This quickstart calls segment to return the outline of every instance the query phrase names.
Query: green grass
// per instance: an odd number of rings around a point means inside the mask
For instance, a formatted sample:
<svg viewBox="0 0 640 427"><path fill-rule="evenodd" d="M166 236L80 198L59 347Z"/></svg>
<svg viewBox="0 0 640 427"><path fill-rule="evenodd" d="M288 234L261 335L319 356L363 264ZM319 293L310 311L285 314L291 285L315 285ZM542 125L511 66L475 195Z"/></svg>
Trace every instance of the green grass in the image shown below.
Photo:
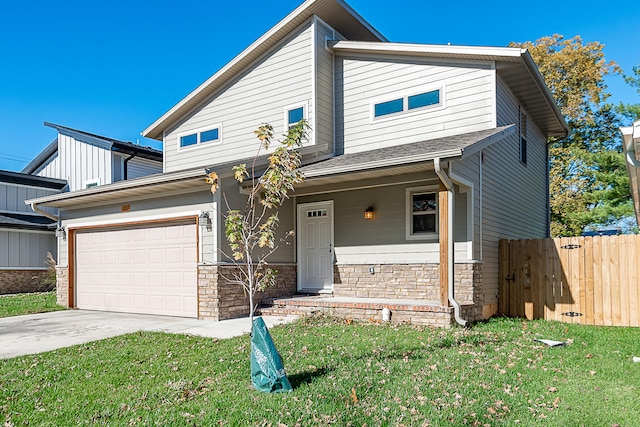
<svg viewBox="0 0 640 427"><path fill-rule="evenodd" d="M56 296L55 292L44 292L42 293L34 293L11 295L4 295L0 296L0 317L20 316L19 315L65 310L65 308L56 304Z"/></svg>
<svg viewBox="0 0 640 427"><path fill-rule="evenodd" d="M640 364L632 362L632 356L640 354L640 329L589 327L549 322L496 319L469 329L434 330L408 326L364 325L319 318L274 328L270 331L283 358L294 392L286 394L263 394L250 388L249 367L249 341L247 336L226 340L157 333L137 333L38 355L18 357L0 362L0 406L7 426L32 425L154 425L361 426L465 426L505 425L538 426L640 426ZM567 347L551 348L534 341L537 337L571 342Z"/></svg>

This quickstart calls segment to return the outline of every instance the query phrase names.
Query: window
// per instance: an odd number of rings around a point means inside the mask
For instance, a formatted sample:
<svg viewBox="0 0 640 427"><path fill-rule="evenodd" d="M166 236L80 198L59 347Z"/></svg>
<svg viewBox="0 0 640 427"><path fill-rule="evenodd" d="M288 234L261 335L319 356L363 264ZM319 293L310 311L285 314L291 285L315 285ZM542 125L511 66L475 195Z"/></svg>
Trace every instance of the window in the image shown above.
<svg viewBox="0 0 640 427"><path fill-rule="evenodd" d="M179 137L179 147L183 148L195 146L202 144L213 143L220 142L220 124L216 127L212 128L206 130L193 132L194 133L184 134Z"/></svg>
<svg viewBox="0 0 640 427"><path fill-rule="evenodd" d="M407 239L418 239L435 235L438 233L438 195L435 187L421 187L407 189Z"/></svg>
<svg viewBox="0 0 640 427"><path fill-rule="evenodd" d="M86 189L99 186L99 181L98 179L95 179L86 181L85 180L84 187Z"/></svg>
<svg viewBox="0 0 640 427"><path fill-rule="evenodd" d="M297 106L286 110L286 124L287 124L286 128L288 129L297 124L301 120L305 118L305 106Z"/></svg>
<svg viewBox="0 0 640 427"><path fill-rule="evenodd" d="M397 99L381 103L375 104L374 110L375 109L374 113L375 117L378 117L390 114L401 112L403 111L403 103L404 105L403 99Z"/></svg>
<svg viewBox="0 0 640 427"><path fill-rule="evenodd" d="M442 106L441 97L441 89L437 89L430 91L403 97L373 104L373 117L376 118L392 114L403 113L427 107Z"/></svg>
<svg viewBox="0 0 640 427"><path fill-rule="evenodd" d="M525 114L520 110L519 137L519 159L525 166L527 163L527 118Z"/></svg>
<svg viewBox="0 0 640 427"><path fill-rule="evenodd" d="M424 107L434 105L440 104L440 90L433 90L435 91L426 92L421 94L410 96L408 98L408 109L410 110Z"/></svg>

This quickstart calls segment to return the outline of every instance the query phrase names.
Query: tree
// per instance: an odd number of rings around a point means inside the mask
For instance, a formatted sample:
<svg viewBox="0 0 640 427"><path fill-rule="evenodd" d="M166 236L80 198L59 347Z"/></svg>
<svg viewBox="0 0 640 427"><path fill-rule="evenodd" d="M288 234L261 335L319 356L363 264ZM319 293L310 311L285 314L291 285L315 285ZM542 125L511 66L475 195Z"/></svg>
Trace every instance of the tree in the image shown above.
<svg viewBox="0 0 640 427"><path fill-rule="evenodd" d="M224 216L225 234L232 252L229 257L233 262L235 267L229 281L242 286L249 298L251 327L253 333L253 320L255 308L254 299L255 294L275 284L277 271L269 267L267 258L278 249L275 232L279 221L277 210L297 184L303 182L304 178L299 170L301 159L298 149L307 137L309 125L303 120L292 126L282 140L277 141L277 148L268 156L266 168L262 170L259 163L265 157L260 154L270 149L274 135L272 125L264 124L254 131L259 141L258 150L249 168L246 163L233 166L234 178L241 185L249 182L246 204L242 209L231 209L225 196L227 212ZM213 171L206 176L206 182L211 185L211 192L215 193L219 186L219 178L217 172ZM292 236L294 231L289 231L286 236ZM258 178L258 172L262 172Z"/></svg>
<svg viewBox="0 0 640 427"><path fill-rule="evenodd" d="M561 35L555 35L530 42L510 45L527 48L531 54L572 131L567 138L549 140L551 236L566 236L579 235L587 226L596 227L610 225L622 218L633 214L633 210L619 132L620 116L614 107L606 101L610 97L604 80L605 76L621 72L616 63L605 59L602 44L597 42L584 43L579 36L568 39Z"/></svg>
<svg viewBox="0 0 640 427"><path fill-rule="evenodd" d="M630 123L636 120L640 119L640 104L628 104L620 103L616 108L617 112L619 113ZM633 66L632 71L633 75L623 75L627 84L633 88L635 88L638 94L640 95L640 66Z"/></svg>

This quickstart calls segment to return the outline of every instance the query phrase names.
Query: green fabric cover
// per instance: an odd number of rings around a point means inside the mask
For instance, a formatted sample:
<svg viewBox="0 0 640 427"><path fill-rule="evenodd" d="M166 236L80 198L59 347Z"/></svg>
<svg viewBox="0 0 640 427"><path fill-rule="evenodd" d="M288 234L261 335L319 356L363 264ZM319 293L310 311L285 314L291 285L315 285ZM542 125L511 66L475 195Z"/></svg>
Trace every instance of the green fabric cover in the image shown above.
<svg viewBox="0 0 640 427"><path fill-rule="evenodd" d="M261 317L257 317L253 322L253 330L251 338L251 375L253 386L258 390L264 392L288 392L292 391L292 386L287 378L282 359L275 346L268 330L264 322Z"/></svg>

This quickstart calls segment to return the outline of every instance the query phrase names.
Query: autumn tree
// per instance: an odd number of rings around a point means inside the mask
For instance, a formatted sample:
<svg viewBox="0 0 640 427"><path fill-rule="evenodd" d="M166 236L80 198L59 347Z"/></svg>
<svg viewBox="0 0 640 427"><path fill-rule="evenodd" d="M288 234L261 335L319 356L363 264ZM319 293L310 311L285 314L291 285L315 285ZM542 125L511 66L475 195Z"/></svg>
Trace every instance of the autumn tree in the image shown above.
<svg viewBox="0 0 640 427"><path fill-rule="evenodd" d="M225 195L226 213L224 217L225 233L231 252L228 256L234 264L232 277L226 277L228 281L242 286L249 298L251 327L253 332L253 320L255 308L254 299L256 292L261 291L275 284L277 271L269 267L268 257L276 251L279 243L276 237L276 229L279 223L278 210L295 186L303 181L304 177L299 170L301 159L298 149L307 137L309 127L306 121L302 120L289 129L283 139L274 142L274 133L272 125L264 124L254 131L259 142L257 152L249 166L245 163L233 166L234 178L239 184L248 187L247 199L244 207L237 209L231 208ZM219 188L219 176L214 170L207 174L206 180L214 194ZM269 152L272 145L276 146L267 159L267 166L263 166L264 153ZM289 231L285 236L292 236L294 231Z"/></svg>
<svg viewBox="0 0 640 427"><path fill-rule="evenodd" d="M622 218L633 214L633 210L619 132L620 116L614 107L608 102L609 95L604 77L621 71L615 62L605 60L602 43L596 42L584 43L579 36L567 39L559 34L534 41L511 45L526 48L530 52L565 118L571 129L570 135L563 139L549 140L551 236L569 236L578 235L588 226L595 227L609 225Z"/></svg>

